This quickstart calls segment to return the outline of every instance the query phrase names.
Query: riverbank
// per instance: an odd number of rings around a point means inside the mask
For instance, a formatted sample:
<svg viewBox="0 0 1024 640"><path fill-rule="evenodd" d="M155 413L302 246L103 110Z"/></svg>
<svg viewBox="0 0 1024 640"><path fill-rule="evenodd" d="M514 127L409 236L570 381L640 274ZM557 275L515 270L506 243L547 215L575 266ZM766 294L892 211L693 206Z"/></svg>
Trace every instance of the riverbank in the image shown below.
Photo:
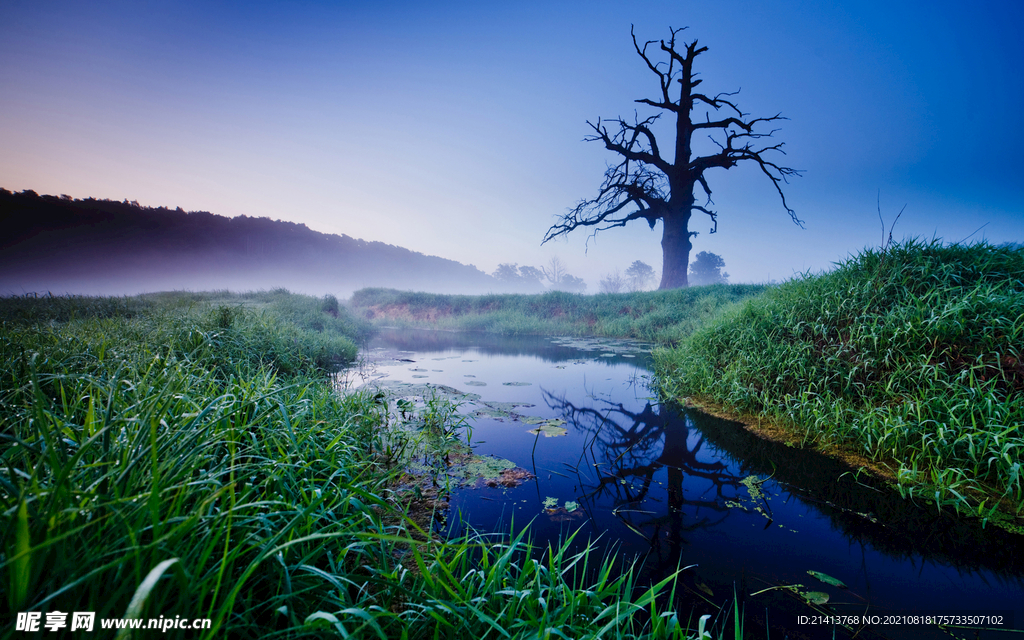
<svg viewBox="0 0 1024 640"><path fill-rule="evenodd" d="M884 477L907 499L951 508L1018 532L1024 530L1024 431L1024 364L1019 345L1024 344L1024 251L1020 248L910 241L883 249L866 250L826 274L810 275L777 286L721 285L675 291L587 296L555 292L539 295L445 296L374 289L357 291L350 304L355 316L378 325L488 331L505 334L588 335L642 339L668 347L656 354L656 370L662 397L698 403L751 424L770 425L777 439L826 452Z"/></svg>
<svg viewBox="0 0 1024 640"><path fill-rule="evenodd" d="M387 289L364 289L356 292L348 303L355 316L378 325L470 331L484 331L506 335L550 335L628 338L668 345L683 338L730 306L760 294L769 287L762 285L714 285L677 290L610 294L583 295L556 291L534 295L497 294L478 296L446 295L406 292Z"/></svg>
<svg viewBox="0 0 1024 640"><path fill-rule="evenodd" d="M389 458L387 434L423 417L394 411L383 394L337 394L329 374L355 357L357 343L368 328L329 297L320 299L274 291L252 294L163 294L130 298L0 298L0 515L0 594L12 613L1 620L6 633L14 629L16 612L86 611L101 619L207 619L204 630L172 628L166 637L321 637L325 635L392 637L523 637L554 629L575 637L665 638L691 636L705 621L687 621L664 609L675 583L671 578L652 586L637 583L631 570L615 575L612 560L594 551L569 552L570 544L533 551L526 536L477 535L442 541L410 516L412 499L396 480L401 470Z"/></svg>
<svg viewBox="0 0 1024 640"><path fill-rule="evenodd" d="M959 245L912 241L881 250L868 250L844 262L828 273L789 281L712 320L673 348L656 355L660 390L666 397L695 399L772 422L805 445L849 451L888 465L894 485L906 499L959 510L1020 532L1024 523L1024 482L1021 455L1024 445L1024 364L1019 348L1024 342L1024 249L983 244Z"/></svg>

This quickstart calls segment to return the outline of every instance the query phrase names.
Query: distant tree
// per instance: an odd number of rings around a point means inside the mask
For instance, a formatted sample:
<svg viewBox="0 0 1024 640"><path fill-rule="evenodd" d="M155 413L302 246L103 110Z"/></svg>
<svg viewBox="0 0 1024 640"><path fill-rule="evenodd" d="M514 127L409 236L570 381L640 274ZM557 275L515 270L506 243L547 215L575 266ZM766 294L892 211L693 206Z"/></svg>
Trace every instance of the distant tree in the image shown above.
<svg viewBox="0 0 1024 640"><path fill-rule="evenodd" d="M652 267L641 261L637 260L632 263L629 268L626 269L625 273L630 291L640 291L646 289L650 282L654 280L655 273Z"/></svg>
<svg viewBox="0 0 1024 640"><path fill-rule="evenodd" d="M507 283L517 283L519 279L519 272L518 265L514 263L501 263L496 270L492 273L492 277L500 281Z"/></svg>
<svg viewBox="0 0 1024 640"><path fill-rule="evenodd" d="M525 266L525 265L519 268L520 277L522 278L523 282L533 288L539 288L543 286L544 275L543 270L532 266Z"/></svg>
<svg viewBox="0 0 1024 640"><path fill-rule="evenodd" d="M519 267L517 263L501 263L492 275L496 279L516 289L525 290L538 290L543 288L543 273L541 270L531 266L525 266Z"/></svg>
<svg viewBox="0 0 1024 640"><path fill-rule="evenodd" d="M710 252L702 251L696 255L696 258L690 266L690 284L695 285L706 285L722 283L726 283L730 274L721 272L721 268L725 266L724 260L718 255Z"/></svg>
<svg viewBox="0 0 1024 640"><path fill-rule="evenodd" d="M626 286L626 281L617 268L615 271L607 275L600 280L600 290L604 293L621 293Z"/></svg>
<svg viewBox="0 0 1024 640"><path fill-rule="evenodd" d="M586 288L586 283L582 279L568 273L567 267L558 256L552 256L546 265L539 270L550 285L550 289L557 290L575 292L583 292Z"/></svg>
<svg viewBox="0 0 1024 640"><path fill-rule="evenodd" d="M568 272L566 265L562 262L558 256L552 256L545 267L540 267L545 277L552 286L558 284Z"/></svg>
<svg viewBox="0 0 1024 640"><path fill-rule="evenodd" d="M687 287L687 270L694 232L688 227L695 211L710 216L712 234L717 230L717 212L712 209L711 190L706 174L713 169L730 169L742 162L757 166L772 183L793 223L803 225L786 201L781 185L799 171L774 163L771 158L772 152L782 152L782 144L762 143L776 132L772 128L783 116L749 118L732 100L733 93L706 94L694 91L702 82L693 68L696 57L708 49L698 46L696 39L690 43L676 42L681 29L672 29L669 40L648 41L641 46L632 32L634 48L649 70L657 77L660 90L654 99L645 98L634 101L661 111L642 120L635 116L632 123L622 118L588 124L594 132L585 140L601 142L605 148L618 156L619 162L608 167L596 197L581 201L546 232L543 243L581 228L593 228L593 233L624 226L637 219L648 223L652 229L661 221L663 261L660 289ZM711 140L718 150L702 156L695 153L694 141L713 133ZM660 144L655 131L662 114L670 118L669 144ZM708 198L703 205L697 204L695 192L699 186Z"/></svg>
<svg viewBox="0 0 1024 640"><path fill-rule="evenodd" d="M551 287L554 288L552 289L577 293L583 293L587 287L586 282L581 278L579 278L570 274L565 274L559 282Z"/></svg>

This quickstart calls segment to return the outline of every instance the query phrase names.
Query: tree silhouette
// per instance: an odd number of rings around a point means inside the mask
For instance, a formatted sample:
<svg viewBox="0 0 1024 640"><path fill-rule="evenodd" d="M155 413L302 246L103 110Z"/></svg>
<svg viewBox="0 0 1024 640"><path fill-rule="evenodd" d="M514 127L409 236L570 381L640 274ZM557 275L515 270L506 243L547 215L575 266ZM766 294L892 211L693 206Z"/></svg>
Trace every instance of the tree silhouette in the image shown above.
<svg viewBox="0 0 1024 640"><path fill-rule="evenodd" d="M696 285L705 285L722 283L726 283L729 273L721 273L721 268L725 266L724 260L718 255L710 252L702 251L696 255L696 258L690 266L690 283Z"/></svg>
<svg viewBox="0 0 1024 640"><path fill-rule="evenodd" d="M617 268L615 271L607 275L599 281L601 293L620 293L626 285L626 281Z"/></svg>
<svg viewBox="0 0 1024 640"><path fill-rule="evenodd" d="M568 273L566 265L561 260L558 256L552 256L546 267L541 267L540 271L549 282L552 290L556 290L581 293L586 289L586 284L584 280Z"/></svg>
<svg viewBox="0 0 1024 640"><path fill-rule="evenodd" d="M687 287L687 269L691 247L689 223L694 211L706 214L712 220L711 234L717 231L717 212L709 208L713 203L705 172L713 168L729 169L744 161L754 162L771 181L793 221L802 227L802 222L786 202L782 187L797 170L779 165L767 158L770 151L782 152L782 143L761 145L760 141L773 135L777 129L762 129L784 118L780 115L749 119L731 99L736 93L720 93L713 96L693 91L702 82L693 71L694 60L708 48L698 46L697 41L677 44L677 35L684 29L672 29L669 41L648 41L641 46L631 28L635 50L660 82L660 94L657 99L642 98L635 101L663 111L641 120L635 115L632 123L621 118L610 120L611 132L601 119L587 123L595 132L584 140L602 142L606 148L621 157L619 163L609 167L596 197L579 203L548 230L542 243L582 227L592 227L594 233L625 225L634 220L644 220L653 228L659 220L663 225L663 265L660 289ZM655 125L665 111L674 119L674 141L671 159L659 144L654 131ZM708 135L719 150L706 156L694 156L693 136L706 130L719 136ZM697 204L694 191L699 184L707 198L704 205ZM655 61L654 44L658 44L667 61ZM717 115L724 108L725 116Z"/></svg>
<svg viewBox="0 0 1024 640"><path fill-rule="evenodd" d="M491 276L499 281L516 289L533 291L543 289L542 278L543 280L543 271L534 267L525 265L521 267L516 263L501 263Z"/></svg>
<svg viewBox="0 0 1024 640"><path fill-rule="evenodd" d="M655 274L654 269L642 261L636 260L625 270L625 275L628 280L630 290L635 292L645 289L650 281L654 280Z"/></svg>

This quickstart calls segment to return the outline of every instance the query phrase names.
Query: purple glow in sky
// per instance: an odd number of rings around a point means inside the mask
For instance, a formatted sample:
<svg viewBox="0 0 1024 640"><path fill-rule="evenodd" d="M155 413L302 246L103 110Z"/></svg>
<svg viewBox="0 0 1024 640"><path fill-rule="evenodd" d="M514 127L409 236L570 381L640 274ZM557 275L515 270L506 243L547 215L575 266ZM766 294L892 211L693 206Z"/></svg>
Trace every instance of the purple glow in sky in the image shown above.
<svg viewBox="0 0 1024 640"><path fill-rule="evenodd" d="M776 138L786 143L784 164L806 171L787 189L787 199L808 228L793 225L767 180L752 166L710 173L720 231L710 236L705 221L696 216L694 250L720 253L734 282L782 279L806 270L820 270L881 238L875 196L888 223L907 204L894 234L959 240L970 235L996 243L1024 241L1024 68L1024 3L1018 2L658 2L246 2L83 2L6 0L0 9L0 187L74 196L137 200L140 204L291 220L320 231L376 240L494 270L501 262L540 265L556 254L596 292L598 278L639 258L661 271L660 230L642 224L601 234L586 247L587 232L540 247L540 240L557 215L595 193L611 155L597 143L582 143L590 119L650 114L632 100L655 96L657 81L631 47L630 24L642 40L666 38L669 27L689 26L683 37L710 47L697 61L707 93L743 89L736 99L746 113L788 116Z"/></svg>

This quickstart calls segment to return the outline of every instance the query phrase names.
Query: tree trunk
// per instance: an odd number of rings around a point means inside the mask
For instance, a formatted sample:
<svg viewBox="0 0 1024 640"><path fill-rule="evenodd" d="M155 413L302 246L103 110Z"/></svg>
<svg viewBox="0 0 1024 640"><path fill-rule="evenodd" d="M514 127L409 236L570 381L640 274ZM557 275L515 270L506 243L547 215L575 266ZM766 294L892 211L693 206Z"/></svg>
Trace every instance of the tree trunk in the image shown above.
<svg viewBox="0 0 1024 640"><path fill-rule="evenodd" d="M662 220L664 226L662 242L663 258L662 277L659 290L683 288L688 287L687 274L691 246L688 224L691 214L688 210L667 213Z"/></svg>

